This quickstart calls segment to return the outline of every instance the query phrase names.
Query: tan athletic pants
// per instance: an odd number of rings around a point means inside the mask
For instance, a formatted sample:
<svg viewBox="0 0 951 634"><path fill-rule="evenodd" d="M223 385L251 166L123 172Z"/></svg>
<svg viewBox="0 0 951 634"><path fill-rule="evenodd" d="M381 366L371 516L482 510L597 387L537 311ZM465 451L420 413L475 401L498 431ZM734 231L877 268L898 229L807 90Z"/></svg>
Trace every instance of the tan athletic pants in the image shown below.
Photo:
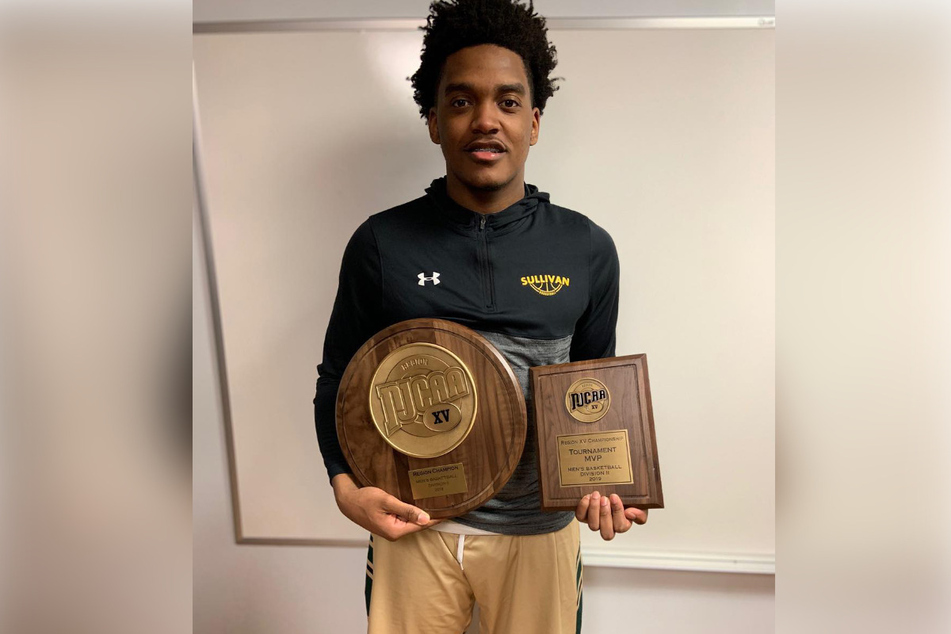
<svg viewBox="0 0 951 634"><path fill-rule="evenodd" d="M474 602L480 607L480 634L576 634L580 632L582 579L578 525L574 522L554 533L531 536L469 536L426 530L408 535L394 542L371 535L368 556L366 591L369 634L462 634L470 623Z"/></svg>

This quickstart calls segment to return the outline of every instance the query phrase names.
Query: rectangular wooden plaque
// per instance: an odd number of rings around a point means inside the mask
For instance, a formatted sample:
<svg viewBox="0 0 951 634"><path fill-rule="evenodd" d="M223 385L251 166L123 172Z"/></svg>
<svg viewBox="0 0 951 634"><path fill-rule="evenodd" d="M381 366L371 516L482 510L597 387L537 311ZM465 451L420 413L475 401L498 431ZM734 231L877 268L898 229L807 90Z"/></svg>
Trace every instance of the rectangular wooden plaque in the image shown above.
<svg viewBox="0 0 951 634"><path fill-rule="evenodd" d="M542 510L574 510L582 496L595 491L605 495L618 493L625 505L644 509L663 508L663 498L653 419L646 355L633 355L530 368L530 385L533 397Z"/></svg>

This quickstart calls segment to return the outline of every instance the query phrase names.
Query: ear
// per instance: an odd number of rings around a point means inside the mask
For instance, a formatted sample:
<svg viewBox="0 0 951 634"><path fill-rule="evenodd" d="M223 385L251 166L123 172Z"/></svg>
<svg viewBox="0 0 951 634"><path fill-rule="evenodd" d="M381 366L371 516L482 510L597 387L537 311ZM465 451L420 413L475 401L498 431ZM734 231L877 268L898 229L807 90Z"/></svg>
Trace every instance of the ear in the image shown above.
<svg viewBox="0 0 951 634"><path fill-rule="evenodd" d="M428 125L431 141L435 144L441 144L438 128L436 112L436 108L432 107L429 112L428 117Z"/></svg>
<svg viewBox="0 0 951 634"><path fill-rule="evenodd" d="M530 140L530 146L534 146L538 140L540 125L540 119L541 115L540 111L537 107L533 109L532 117L533 116L532 124L532 128Z"/></svg>

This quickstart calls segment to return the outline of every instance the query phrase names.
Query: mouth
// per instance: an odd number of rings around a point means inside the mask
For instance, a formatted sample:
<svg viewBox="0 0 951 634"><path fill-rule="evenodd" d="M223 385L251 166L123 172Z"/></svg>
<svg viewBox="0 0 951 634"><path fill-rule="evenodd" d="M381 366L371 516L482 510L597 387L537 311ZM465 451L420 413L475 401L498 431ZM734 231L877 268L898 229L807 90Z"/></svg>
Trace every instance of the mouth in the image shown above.
<svg viewBox="0 0 951 634"><path fill-rule="evenodd" d="M473 142L463 149L479 162L492 162L498 159L507 152L504 147L500 142Z"/></svg>

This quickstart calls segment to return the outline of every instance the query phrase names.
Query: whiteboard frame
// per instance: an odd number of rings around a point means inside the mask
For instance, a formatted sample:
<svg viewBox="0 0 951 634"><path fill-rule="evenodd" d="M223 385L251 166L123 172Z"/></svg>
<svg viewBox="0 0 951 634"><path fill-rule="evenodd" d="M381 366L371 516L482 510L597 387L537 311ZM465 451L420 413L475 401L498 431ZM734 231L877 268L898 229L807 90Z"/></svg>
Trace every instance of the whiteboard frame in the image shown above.
<svg viewBox="0 0 951 634"><path fill-rule="evenodd" d="M366 541L362 539L318 539L250 538L243 535L240 517L240 504L232 422L216 271L214 262L202 172L201 129L196 75L193 63L193 171L196 205L200 223L201 239L207 276L220 395L225 428L231 490L233 523L236 543L242 545L350 547L366 548ZM775 575L775 553L751 554L649 551L636 551L614 547L591 549L582 546L582 559L586 566L698 572L761 574ZM775 29L775 16L748 16L742 17L618 18L563 18L546 20L549 30L702 29ZM236 21L193 23L193 34L343 31L400 31L415 30L425 25L426 20L404 19L375 19L359 20L310 19L306 20Z"/></svg>
<svg viewBox="0 0 951 634"><path fill-rule="evenodd" d="M640 29L731 29L764 28L771 29L775 27L775 16L744 16L740 17L668 17L646 18L554 18L545 20L549 30L617 30ZM364 31L398 31L415 30L426 25L426 19L368 19L362 20L308 19L304 20L277 20L202 22L193 24L193 34L267 32Z"/></svg>

